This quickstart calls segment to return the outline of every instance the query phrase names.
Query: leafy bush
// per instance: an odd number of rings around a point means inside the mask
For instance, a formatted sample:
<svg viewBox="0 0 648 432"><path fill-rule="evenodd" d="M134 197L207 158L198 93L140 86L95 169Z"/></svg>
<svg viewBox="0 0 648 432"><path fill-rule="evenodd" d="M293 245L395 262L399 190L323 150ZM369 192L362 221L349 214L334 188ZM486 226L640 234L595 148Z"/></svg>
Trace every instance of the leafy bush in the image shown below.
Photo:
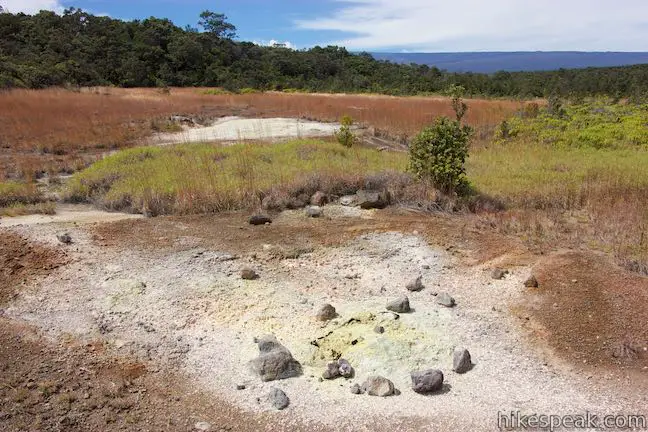
<svg viewBox="0 0 648 432"><path fill-rule="evenodd" d="M350 129L353 124L353 120L350 116L344 115L340 121L341 125L340 129L336 133L335 131L335 136L338 142L344 146L349 148L353 146L357 142L357 138Z"/></svg>
<svg viewBox="0 0 648 432"><path fill-rule="evenodd" d="M410 163L409 168L418 178L430 180L434 186L447 193L455 192L460 194L466 192L468 184L465 174L465 162L468 156L469 142L474 131L468 126L462 126L458 120L452 120L446 117L439 117L433 125L422 130L412 141L409 147Z"/></svg>

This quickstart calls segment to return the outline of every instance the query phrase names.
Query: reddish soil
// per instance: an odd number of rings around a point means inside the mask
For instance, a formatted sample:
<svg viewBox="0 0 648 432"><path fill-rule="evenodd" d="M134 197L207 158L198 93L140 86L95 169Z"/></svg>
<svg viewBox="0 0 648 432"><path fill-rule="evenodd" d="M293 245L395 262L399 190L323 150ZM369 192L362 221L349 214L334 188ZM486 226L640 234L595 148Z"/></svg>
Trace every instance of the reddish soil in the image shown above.
<svg viewBox="0 0 648 432"><path fill-rule="evenodd" d="M530 318L542 327L541 338L560 356L571 363L583 366L608 367L618 371L648 371L648 309L648 278L631 273L614 264L608 257L590 252L566 252L549 256L539 261L535 270L540 287L528 291L530 298L535 297L539 300L524 306Z"/></svg>
<svg viewBox="0 0 648 432"><path fill-rule="evenodd" d="M21 236L5 231L0 234L0 306L13 298L19 288L24 286L38 276L44 276L49 272L64 264L67 260L65 253L54 249L31 243Z"/></svg>

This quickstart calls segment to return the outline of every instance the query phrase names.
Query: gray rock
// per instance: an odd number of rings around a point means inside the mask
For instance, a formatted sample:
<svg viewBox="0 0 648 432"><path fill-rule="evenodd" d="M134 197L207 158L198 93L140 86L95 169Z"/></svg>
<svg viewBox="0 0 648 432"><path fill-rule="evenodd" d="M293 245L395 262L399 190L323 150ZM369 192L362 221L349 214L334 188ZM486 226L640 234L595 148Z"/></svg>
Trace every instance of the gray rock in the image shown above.
<svg viewBox="0 0 648 432"><path fill-rule="evenodd" d="M407 291L416 292L420 291L424 289L424 286L422 282L422 275L419 275L417 278L409 282L406 286Z"/></svg>
<svg viewBox="0 0 648 432"><path fill-rule="evenodd" d="M328 203L329 199L327 195L321 191L317 191L312 196L310 200L310 204L314 206L322 206Z"/></svg>
<svg viewBox="0 0 648 432"><path fill-rule="evenodd" d="M211 424L207 422L198 422L194 425L194 429L198 431L204 432L208 432L213 430Z"/></svg>
<svg viewBox="0 0 648 432"><path fill-rule="evenodd" d="M275 337L270 335L259 339L257 343L260 351L260 356L252 360L250 364L252 371L261 377L262 381L270 381L289 378L298 376L302 374L302 367L300 363L294 359L290 351L278 342Z"/></svg>
<svg viewBox="0 0 648 432"><path fill-rule="evenodd" d="M254 280L259 278L259 276L256 272L256 271L248 267L246 267L241 270L240 274L242 279L247 280Z"/></svg>
<svg viewBox="0 0 648 432"><path fill-rule="evenodd" d="M342 196L339 200L340 204L344 206L350 206L354 205L357 201L357 197L354 195L348 195L346 196Z"/></svg>
<svg viewBox="0 0 648 432"><path fill-rule="evenodd" d="M72 243L72 239L69 233L65 232L67 233L63 233L57 234L57 238L59 241L60 242L64 244L70 244Z"/></svg>
<svg viewBox="0 0 648 432"><path fill-rule="evenodd" d="M327 368L322 375L322 378L327 380L331 380L341 376L340 373L339 369L338 362L330 362L327 364Z"/></svg>
<svg viewBox="0 0 648 432"><path fill-rule="evenodd" d="M436 303L446 307L454 307L456 303L454 298L449 295L449 294L445 292L441 292L443 293L439 293L436 297Z"/></svg>
<svg viewBox="0 0 648 432"><path fill-rule="evenodd" d="M386 305L386 309L393 312L400 313L407 313L411 311L408 296L404 296L390 302Z"/></svg>
<svg viewBox="0 0 648 432"><path fill-rule="evenodd" d="M453 370L457 373L462 374L470 370L472 366L471 355L467 349L458 349L454 351L453 358Z"/></svg>
<svg viewBox="0 0 648 432"><path fill-rule="evenodd" d="M306 208L305 212L308 217L317 218L321 216L322 215L322 211L321 207L317 206L310 206Z"/></svg>
<svg viewBox="0 0 648 432"><path fill-rule="evenodd" d="M390 195L388 191L375 191L359 190L356 195L358 204L361 208L366 209L373 209L375 208L380 209L384 208L388 206L391 200Z"/></svg>
<svg viewBox="0 0 648 432"><path fill-rule="evenodd" d="M343 359L339 359L337 363L338 363L338 367L339 373L342 377L347 378L351 378L354 376L354 372L355 372L353 368L347 360Z"/></svg>
<svg viewBox="0 0 648 432"><path fill-rule="evenodd" d="M355 372L353 368L347 360L343 359L338 360L327 364L327 368L322 375L323 379L331 380L340 377L349 378L353 377Z"/></svg>
<svg viewBox="0 0 648 432"><path fill-rule="evenodd" d="M254 225L263 225L272 223L272 219L270 217L263 215L254 215L249 218L249 224Z"/></svg>
<svg viewBox="0 0 648 432"><path fill-rule="evenodd" d="M383 334L385 331L384 327L382 326L377 326L374 328L374 332L379 334Z"/></svg>
<svg viewBox="0 0 648 432"><path fill-rule="evenodd" d="M442 371L435 369L430 369L428 370L411 372L412 388L416 393L423 394L427 394L440 391L443 387L443 383L444 377Z"/></svg>
<svg viewBox="0 0 648 432"><path fill-rule="evenodd" d="M524 282L524 286L530 288L538 288L539 286L539 284L536 278L532 275Z"/></svg>
<svg viewBox="0 0 648 432"><path fill-rule="evenodd" d="M362 394L363 392L360 386L356 383L350 387L350 390L352 394Z"/></svg>
<svg viewBox="0 0 648 432"><path fill-rule="evenodd" d="M272 388L268 394L268 398L272 405L278 410L282 410L288 407L290 403L288 396L281 390L277 388Z"/></svg>
<svg viewBox="0 0 648 432"><path fill-rule="evenodd" d="M328 321L337 317L337 313L335 308L329 304L324 304L316 311L315 318L319 321Z"/></svg>
<svg viewBox="0 0 648 432"><path fill-rule="evenodd" d="M246 385L242 384L238 384L236 387L237 390L244 390L246 389Z"/></svg>
<svg viewBox="0 0 648 432"><path fill-rule="evenodd" d="M491 278L497 280L505 279L503 278L509 273L508 270L505 270L500 268L496 268L492 270L491 274Z"/></svg>
<svg viewBox="0 0 648 432"><path fill-rule="evenodd" d="M391 381L386 378L379 376L369 376L362 385L362 391L367 393L367 395L384 397L394 395L395 391L394 385Z"/></svg>

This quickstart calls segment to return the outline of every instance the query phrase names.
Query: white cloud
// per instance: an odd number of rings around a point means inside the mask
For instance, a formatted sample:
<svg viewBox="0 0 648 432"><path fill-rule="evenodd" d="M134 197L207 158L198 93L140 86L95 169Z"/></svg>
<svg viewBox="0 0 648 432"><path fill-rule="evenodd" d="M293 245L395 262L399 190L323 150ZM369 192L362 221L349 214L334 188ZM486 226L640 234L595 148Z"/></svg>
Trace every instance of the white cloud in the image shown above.
<svg viewBox="0 0 648 432"><path fill-rule="evenodd" d="M64 9L60 1L56 0L0 0L0 5L2 5L4 9L12 13L16 13L23 12L29 14L33 14L37 13L41 10L51 10L61 14Z"/></svg>
<svg viewBox="0 0 648 432"><path fill-rule="evenodd" d="M298 21L297 25L300 29L341 31L355 35L346 39L327 41L321 43L340 45L353 50L378 50L385 49L419 51L493 51L576 50L645 51L648 38L648 0L507 0L464 0L460 1L432 0L334 0L340 6L330 16Z"/></svg>
<svg viewBox="0 0 648 432"><path fill-rule="evenodd" d="M273 39L272 39L268 41L263 40L261 41L253 41L254 44L262 46L269 46L282 45L290 49L296 49L296 46L292 43L288 41L281 41Z"/></svg>

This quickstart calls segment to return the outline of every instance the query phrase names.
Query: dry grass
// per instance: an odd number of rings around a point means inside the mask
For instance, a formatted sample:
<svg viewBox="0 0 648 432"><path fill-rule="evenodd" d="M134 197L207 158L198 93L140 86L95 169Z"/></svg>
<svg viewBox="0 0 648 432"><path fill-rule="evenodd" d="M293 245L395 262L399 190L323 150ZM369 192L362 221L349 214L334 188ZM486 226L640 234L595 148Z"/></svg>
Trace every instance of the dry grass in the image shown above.
<svg viewBox="0 0 648 432"><path fill-rule="evenodd" d="M34 90L17 90L0 93L0 117L2 124L0 131L0 180L10 178L31 180L48 173L74 172L94 161L106 151L136 145L139 139L160 129L160 122L174 114L187 114L207 119L228 115L267 117L282 116L334 121L347 114L362 124L373 127L393 136L411 136L439 115L451 115L448 99L429 97L402 97L343 95L324 95L264 93L234 95L228 94L208 94L208 89L173 89L168 93L153 89L92 88L73 91L62 89ZM499 122L521 106L520 102L492 100L470 100L467 121L481 131L491 131Z"/></svg>

